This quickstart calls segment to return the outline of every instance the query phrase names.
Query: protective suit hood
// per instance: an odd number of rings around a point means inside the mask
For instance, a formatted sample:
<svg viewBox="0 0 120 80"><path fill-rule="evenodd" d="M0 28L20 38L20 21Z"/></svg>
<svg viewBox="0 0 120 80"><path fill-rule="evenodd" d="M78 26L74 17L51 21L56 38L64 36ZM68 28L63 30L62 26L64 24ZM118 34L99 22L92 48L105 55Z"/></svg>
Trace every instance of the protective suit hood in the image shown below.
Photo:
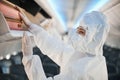
<svg viewBox="0 0 120 80"><path fill-rule="evenodd" d="M80 26L82 26L86 31L86 35L84 36L82 36L77 33L77 29L73 29L69 31L68 38L69 36L69 42L71 42L73 47L78 51L87 53L91 55L102 55L103 53L103 46L106 39L107 35L109 31L109 26L107 25L107 21L105 15L104 16L101 12L94 11L90 13L89 13L84 16L80 22Z"/></svg>

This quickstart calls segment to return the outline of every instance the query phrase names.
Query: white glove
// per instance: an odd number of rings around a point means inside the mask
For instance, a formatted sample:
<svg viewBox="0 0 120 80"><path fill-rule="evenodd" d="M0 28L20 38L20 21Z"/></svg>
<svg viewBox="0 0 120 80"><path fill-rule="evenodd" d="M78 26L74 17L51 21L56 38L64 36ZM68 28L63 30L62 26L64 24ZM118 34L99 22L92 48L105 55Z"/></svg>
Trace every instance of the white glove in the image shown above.
<svg viewBox="0 0 120 80"><path fill-rule="evenodd" d="M28 28L32 23L22 11L18 14L20 14L20 16L24 22L26 26L27 24Z"/></svg>
<svg viewBox="0 0 120 80"><path fill-rule="evenodd" d="M26 15L22 12L23 13L19 13L26 26L28 27L28 31L32 32L31 31L31 30L35 30L39 27L37 26L32 26L33 23L28 19Z"/></svg>
<svg viewBox="0 0 120 80"><path fill-rule="evenodd" d="M24 32L22 40L22 48L23 56L31 56L33 53L33 48L31 40L31 38Z"/></svg>

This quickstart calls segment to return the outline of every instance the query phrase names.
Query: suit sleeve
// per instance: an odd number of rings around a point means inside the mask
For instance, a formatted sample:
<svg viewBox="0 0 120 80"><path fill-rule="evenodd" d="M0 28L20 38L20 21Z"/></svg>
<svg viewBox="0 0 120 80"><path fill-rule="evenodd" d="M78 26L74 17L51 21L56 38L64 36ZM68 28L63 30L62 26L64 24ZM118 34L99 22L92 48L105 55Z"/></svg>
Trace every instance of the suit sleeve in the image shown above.
<svg viewBox="0 0 120 80"><path fill-rule="evenodd" d="M34 39L37 46L39 47L43 54L48 55L52 60L58 64L58 65L63 66L68 62L70 58L73 54L74 52L74 48L68 45L66 45L60 40L56 38L55 38L47 33L44 29L38 26L38 25L33 24L29 27L31 27L30 30L33 34L34 35Z"/></svg>
<svg viewBox="0 0 120 80"><path fill-rule="evenodd" d="M30 80L54 80L50 77L51 78L47 78L44 72L41 61L39 57L40 56L34 55L30 55L32 56L23 56L22 63L23 61L24 68L27 75L29 79Z"/></svg>

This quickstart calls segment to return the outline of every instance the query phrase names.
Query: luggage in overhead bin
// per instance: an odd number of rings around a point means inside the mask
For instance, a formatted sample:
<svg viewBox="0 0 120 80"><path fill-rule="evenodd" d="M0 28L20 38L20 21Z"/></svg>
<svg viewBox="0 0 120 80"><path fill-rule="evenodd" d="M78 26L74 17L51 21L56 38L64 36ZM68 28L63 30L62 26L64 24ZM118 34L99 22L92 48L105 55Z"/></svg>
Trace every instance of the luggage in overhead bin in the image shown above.
<svg viewBox="0 0 120 80"><path fill-rule="evenodd" d="M8 25L11 30L25 30L24 26L23 28L23 23L21 19L19 14L19 10L17 9L15 5L5 0L1 0L0 3L0 11L4 16Z"/></svg>
<svg viewBox="0 0 120 80"><path fill-rule="evenodd" d="M13 30L23 30L21 26L23 25L19 22L17 22L7 21L8 24L10 29Z"/></svg>
<svg viewBox="0 0 120 80"><path fill-rule="evenodd" d="M15 10L15 5L13 5L5 1L3 1L1 0L0 3L0 10L4 15L4 16L9 18L14 19L20 20L19 12L16 8Z"/></svg>

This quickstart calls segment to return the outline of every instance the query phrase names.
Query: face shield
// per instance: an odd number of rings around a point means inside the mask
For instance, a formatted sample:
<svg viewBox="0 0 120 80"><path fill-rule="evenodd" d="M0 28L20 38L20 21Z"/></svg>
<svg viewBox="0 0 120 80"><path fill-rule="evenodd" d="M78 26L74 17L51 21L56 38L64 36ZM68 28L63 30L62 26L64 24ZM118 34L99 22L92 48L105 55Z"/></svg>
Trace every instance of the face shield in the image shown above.
<svg viewBox="0 0 120 80"><path fill-rule="evenodd" d="M81 33L81 31L79 34L78 29L80 28L73 29L69 31L68 35L69 43L73 46L75 50L82 52L91 54L92 55L101 55L103 51L102 52L103 45L104 43L109 30L109 26L107 24L105 17L102 13L94 11L94 12L89 13L84 16L80 23L80 27L82 27L84 29L85 33L84 37Z"/></svg>

